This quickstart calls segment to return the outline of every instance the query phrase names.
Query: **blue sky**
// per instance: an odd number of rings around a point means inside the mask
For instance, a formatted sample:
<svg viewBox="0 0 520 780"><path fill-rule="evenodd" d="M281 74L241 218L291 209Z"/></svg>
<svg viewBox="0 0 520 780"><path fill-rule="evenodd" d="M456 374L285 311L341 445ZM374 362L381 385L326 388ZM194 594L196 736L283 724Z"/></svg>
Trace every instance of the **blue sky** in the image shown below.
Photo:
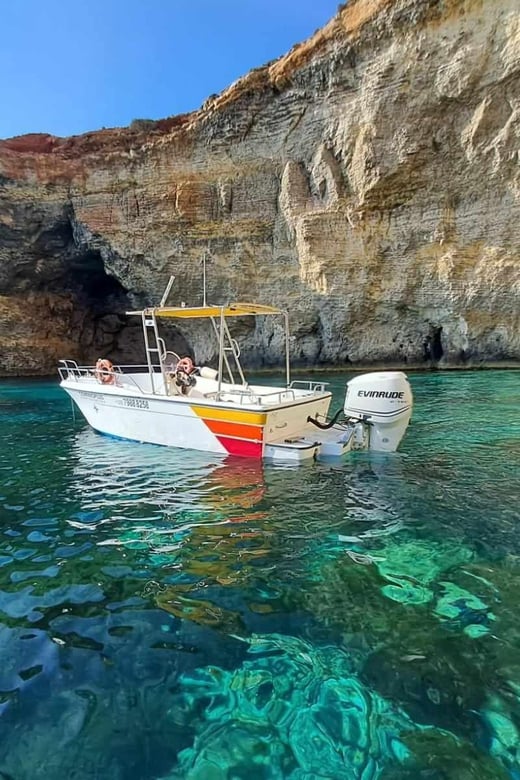
<svg viewBox="0 0 520 780"><path fill-rule="evenodd" d="M247 71L281 55L325 24L336 12L339 0L4 0L1 5L0 84L0 138L31 132L47 132L57 135L70 135L104 127L128 125L134 118L159 118L196 109L210 94L219 92Z"/></svg>

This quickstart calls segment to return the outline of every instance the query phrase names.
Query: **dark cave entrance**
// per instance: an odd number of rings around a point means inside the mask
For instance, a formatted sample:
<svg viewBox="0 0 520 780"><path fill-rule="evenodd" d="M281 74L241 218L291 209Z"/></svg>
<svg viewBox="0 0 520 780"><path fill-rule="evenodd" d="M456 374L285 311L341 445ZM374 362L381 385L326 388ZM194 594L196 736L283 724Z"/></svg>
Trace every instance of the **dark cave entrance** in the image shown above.
<svg viewBox="0 0 520 780"><path fill-rule="evenodd" d="M444 354L444 349L442 343L442 333L443 329L442 326L435 326L431 325L423 345L423 352L424 360L430 362L435 365L441 360Z"/></svg>
<svg viewBox="0 0 520 780"><path fill-rule="evenodd" d="M0 265L0 296L13 297L9 312L17 312L16 330L13 334L12 345L7 341L0 349L0 373L17 373L21 353L28 373L53 375L57 359L74 359L81 365L93 365L100 356L120 365L142 365L146 363L141 318L136 316L128 317L125 312L157 304L145 287L138 290L132 289L132 263L139 267L139 274L146 277L146 261L139 257L121 257L104 240L78 221L71 207L59 205L55 207L29 203L19 208L13 225L0 225L0 247L3 261ZM163 335L168 348L182 354L191 354L189 345L175 327L165 322Z"/></svg>
<svg viewBox="0 0 520 780"><path fill-rule="evenodd" d="M146 359L143 341L142 324L140 317L126 315L126 311L137 309L157 303L131 293L117 278L107 272L100 252L89 250L80 255L76 254L66 261L66 271L54 280L48 279L44 289L48 291L72 296L73 310L71 326L71 337L77 344L77 361L86 364L94 364L99 357L106 357L116 364L127 365L145 365ZM179 332L170 325L166 325L164 334L168 346L182 354L190 353L189 345Z"/></svg>
<svg viewBox="0 0 520 780"><path fill-rule="evenodd" d="M76 221L73 212L66 209L49 229L39 232L34 243L34 251L45 259L35 280L37 289L42 292L49 292L69 299L72 303L69 326L70 340L76 345L75 354L68 356L84 364L93 364L100 357L108 357L115 363L144 363L145 359L139 318L126 316L126 311L136 308L136 301L127 288L114 276L107 272L102 252L112 253L107 249L90 248L88 244L97 240L84 232L83 226Z"/></svg>
<svg viewBox="0 0 520 780"><path fill-rule="evenodd" d="M82 361L93 364L99 357L109 357L115 363L145 363L145 357L141 334L141 324L139 318L126 316L125 312L135 307L128 291L117 278L107 273L100 252L89 251L80 258L70 263L65 277L62 281L64 288L72 293L77 311L77 328L76 333Z"/></svg>
<svg viewBox="0 0 520 780"><path fill-rule="evenodd" d="M83 365L92 365L101 356L121 365L145 364L141 318L127 316L125 312L156 304L147 293L146 288L136 291L132 288L132 263L146 266L146 260L136 257L120 257L103 239L77 220L72 205L48 203L43 204L26 201L13 208L12 224L0 223L0 298L7 298L4 308L13 324L13 333L5 335L0 347L0 373L8 375L20 372L30 375L54 374L57 359L71 358ZM190 353L187 342L175 328L166 324L164 335L168 347L180 354Z"/></svg>

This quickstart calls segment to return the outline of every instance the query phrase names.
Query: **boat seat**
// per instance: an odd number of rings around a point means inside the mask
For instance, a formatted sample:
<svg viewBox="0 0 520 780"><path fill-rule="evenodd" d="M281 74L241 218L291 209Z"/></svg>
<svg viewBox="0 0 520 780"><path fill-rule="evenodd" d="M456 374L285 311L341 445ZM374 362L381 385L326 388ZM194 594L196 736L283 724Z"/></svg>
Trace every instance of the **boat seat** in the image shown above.
<svg viewBox="0 0 520 780"><path fill-rule="evenodd" d="M187 395L186 393L186 397L193 398L206 398L207 396L208 395L198 390L196 386L189 389Z"/></svg>

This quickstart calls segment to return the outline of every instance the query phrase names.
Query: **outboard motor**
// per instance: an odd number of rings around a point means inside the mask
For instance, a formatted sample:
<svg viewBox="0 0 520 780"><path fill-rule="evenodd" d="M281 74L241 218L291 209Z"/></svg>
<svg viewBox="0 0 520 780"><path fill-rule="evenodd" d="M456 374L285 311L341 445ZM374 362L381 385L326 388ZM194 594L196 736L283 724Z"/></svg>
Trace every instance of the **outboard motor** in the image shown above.
<svg viewBox="0 0 520 780"><path fill-rule="evenodd" d="M359 375L348 382L344 406L345 417L366 421L369 427L369 449L379 451L391 452L396 451L410 421L413 403L412 391L407 378L403 372L377 372Z"/></svg>

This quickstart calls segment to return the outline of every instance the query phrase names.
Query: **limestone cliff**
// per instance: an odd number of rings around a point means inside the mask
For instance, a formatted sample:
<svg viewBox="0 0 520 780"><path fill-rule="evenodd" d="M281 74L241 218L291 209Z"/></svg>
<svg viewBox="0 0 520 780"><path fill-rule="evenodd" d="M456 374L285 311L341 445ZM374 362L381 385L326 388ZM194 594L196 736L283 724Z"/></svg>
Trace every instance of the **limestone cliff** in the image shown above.
<svg viewBox="0 0 520 780"><path fill-rule="evenodd" d="M157 301L170 274L177 275L173 301L200 302L202 254L207 253L209 300L256 299L290 309L294 359L306 365L380 363L457 365L520 360L520 8L516 0L353 0L324 28L281 59L253 71L193 114L65 139L36 135L0 141L0 370L4 373L51 373L62 355L90 361L102 352L118 360L135 355L136 334L123 315L127 307ZM281 348L280 333L269 323L253 328L241 325L240 337L258 366L277 363ZM190 343L200 361L210 360L212 349L197 331Z"/></svg>

